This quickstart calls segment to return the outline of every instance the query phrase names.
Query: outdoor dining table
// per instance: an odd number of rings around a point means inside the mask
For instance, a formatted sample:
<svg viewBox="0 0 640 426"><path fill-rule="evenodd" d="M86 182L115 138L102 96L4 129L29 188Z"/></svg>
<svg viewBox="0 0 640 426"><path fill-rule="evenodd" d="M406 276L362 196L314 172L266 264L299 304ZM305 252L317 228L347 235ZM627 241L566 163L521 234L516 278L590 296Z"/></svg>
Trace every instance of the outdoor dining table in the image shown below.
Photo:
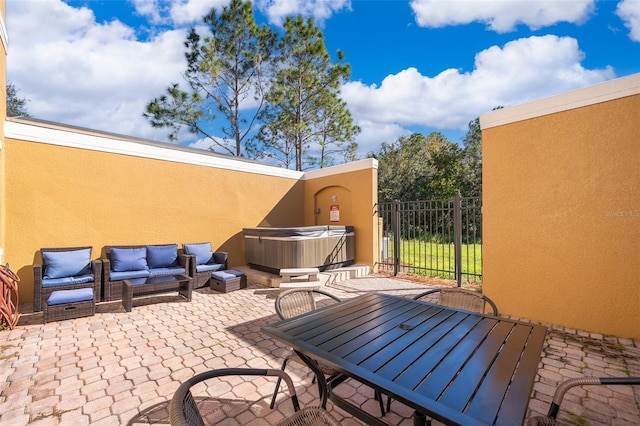
<svg viewBox="0 0 640 426"><path fill-rule="evenodd" d="M386 424L378 418L337 395L333 387L348 377L372 387L415 410L414 423L424 421L424 416L452 425L521 425L524 420L546 333L546 327L505 318L474 313L387 294L370 293L266 326L264 332L292 347L316 374L320 387L323 407L328 397L334 404L370 424ZM344 374L327 382L317 366L318 361Z"/></svg>

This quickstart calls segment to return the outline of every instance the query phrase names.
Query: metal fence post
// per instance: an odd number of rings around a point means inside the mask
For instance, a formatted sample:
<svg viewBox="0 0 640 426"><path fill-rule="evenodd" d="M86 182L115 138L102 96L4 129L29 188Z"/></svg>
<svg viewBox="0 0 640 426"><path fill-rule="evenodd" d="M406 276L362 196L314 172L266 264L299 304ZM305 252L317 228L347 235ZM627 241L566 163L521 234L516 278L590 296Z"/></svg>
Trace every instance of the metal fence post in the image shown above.
<svg viewBox="0 0 640 426"><path fill-rule="evenodd" d="M392 225L394 241L394 276L397 276L399 274L400 262L400 214L399 216L400 200L394 200L392 212L392 219L393 225Z"/></svg>
<svg viewBox="0 0 640 426"><path fill-rule="evenodd" d="M455 275L458 287L462 287L462 213L461 208L462 198L459 192L454 198L454 239L455 261Z"/></svg>

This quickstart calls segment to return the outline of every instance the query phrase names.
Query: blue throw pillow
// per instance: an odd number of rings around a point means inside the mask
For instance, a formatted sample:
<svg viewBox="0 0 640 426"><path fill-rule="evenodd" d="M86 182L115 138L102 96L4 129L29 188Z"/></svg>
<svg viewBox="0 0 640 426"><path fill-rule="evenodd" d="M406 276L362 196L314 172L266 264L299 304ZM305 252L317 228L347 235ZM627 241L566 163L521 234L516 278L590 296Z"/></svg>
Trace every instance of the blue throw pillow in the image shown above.
<svg viewBox="0 0 640 426"><path fill-rule="evenodd" d="M199 265L207 264L211 260L213 256L211 245L210 243L202 243L200 244L184 244L183 246L185 254L194 255L196 256L196 264Z"/></svg>
<svg viewBox="0 0 640 426"><path fill-rule="evenodd" d="M178 247L176 243L172 245L154 246L146 246L147 254L147 260L149 268L163 268L175 266L178 264L177 259L177 253Z"/></svg>
<svg viewBox="0 0 640 426"><path fill-rule="evenodd" d="M58 278L71 277L79 275L91 274L90 260L91 248L77 250L49 252L43 251L42 255L45 268L44 278Z"/></svg>
<svg viewBox="0 0 640 426"><path fill-rule="evenodd" d="M120 272L144 270L148 269L146 256L147 252L146 248L142 247L143 248L111 248L111 261L112 265L111 268L113 271Z"/></svg>

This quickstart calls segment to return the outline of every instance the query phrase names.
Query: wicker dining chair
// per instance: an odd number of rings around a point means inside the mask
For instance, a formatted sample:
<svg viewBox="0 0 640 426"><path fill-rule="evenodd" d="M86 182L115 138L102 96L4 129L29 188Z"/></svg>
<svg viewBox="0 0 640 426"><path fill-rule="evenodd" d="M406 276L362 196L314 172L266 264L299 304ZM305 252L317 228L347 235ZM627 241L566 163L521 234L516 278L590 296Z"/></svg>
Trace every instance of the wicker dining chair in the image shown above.
<svg viewBox="0 0 640 426"><path fill-rule="evenodd" d="M227 376L276 376L280 380L285 380L294 409L294 414L278 423L278 426L297 426L314 425L339 426L339 424L327 411L320 407L312 407L300 408L294 385L289 375L281 370L269 369L235 368L223 368L204 372L190 378L178 387L171 400L169 410L170 426L205 426L204 420L191 390L195 385L211 379Z"/></svg>
<svg viewBox="0 0 640 426"><path fill-rule="evenodd" d="M316 297L323 296L338 303L342 300L332 294L319 289L291 289L283 292L278 295L275 302L275 306L276 312L281 319L288 319L317 309ZM291 350L289 354L284 360L280 370L284 371L288 362L293 361L306 366L303 360ZM339 372L319 362L318 367L323 374L330 377L339 374ZM281 380L278 378L270 406L274 407Z"/></svg>
<svg viewBox="0 0 640 426"><path fill-rule="evenodd" d="M421 293L413 297L414 300L421 300L438 304L447 307L498 316L498 310L496 304L488 297L476 291L468 290L455 287L456 288L442 288L432 289ZM381 413L384 416L386 412L389 412L392 400L389 396L385 410L382 403L382 396L379 391L375 391L374 398L380 401ZM430 424L429 419L426 424Z"/></svg>
<svg viewBox="0 0 640 426"><path fill-rule="evenodd" d="M640 385L640 377L581 377L566 380L560 383L555 392L548 412L547 416L539 416L533 417L528 420L528 426L571 426L571 424L560 421L556 419L560 408L560 405L567 391L576 386L599 385Z"/></svg>
<svg viewBox="0 0 640 426"><path fill-rule="evenodd" d="M455 287L456 288L441 288L429 290L413 297L414 300L421 300L428 301L433 296L437 296L437 300L433 300L437 304L453 308L498 316L498 310L496 305L491 299L479 292Z"/></svg>

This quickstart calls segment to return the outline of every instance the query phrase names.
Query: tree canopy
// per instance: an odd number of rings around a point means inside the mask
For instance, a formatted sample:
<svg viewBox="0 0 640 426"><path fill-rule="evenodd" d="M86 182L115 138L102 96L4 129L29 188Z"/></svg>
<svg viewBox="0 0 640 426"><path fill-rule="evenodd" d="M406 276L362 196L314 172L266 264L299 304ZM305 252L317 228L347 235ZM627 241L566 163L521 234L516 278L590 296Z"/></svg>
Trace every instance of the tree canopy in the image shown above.
<svg viewBox="0 0 640 426"><path fill-rule="evenodd" d="M380 151L368 155L379 160L378 175L379 200L383 201L398 200L419 200L449 198L460 192L464 196L480 196L482 189L481 134L478 119L469 122L469 130L463 141L462 147L450 141L440 133L435 132L425 136L419 133L415 133L407 137L401 137L394 143L382 143Z"/></svg>
<svg viewBox="0 0 640 426"><path fill-rule="evenodd" d="M18 97L19 88L18 90L12 82L7 82L6 104L7 112L7 116L11 117L15 116L19 116L30 117L27 108L28 99Z"/></svg>
<svg viewBox="0 0 640 426"><path fill-rule="evenodd" d="M184 76L189 90L183 90L178 83L173 83L164 94L149 102L144 115L154 127L165 127L171 130L170 139L177 140L183 129L212 141L212 150L261 159L268 159L285 167L300 170L331 165L339 159L349 161L355 158L357 147L353 139L360 130L354 123L345 103L339 98L340 84L349 77L350 65L341 63L333 64L325 46L322 32L315 24L312 18L305 20L300 16L287 18L281 35L266 26L257 27L250 1L232 0L219 14L214 8L203 18L209 29L209 35L203 38L194 27L190 32L185 43L188 66ZM339 61L343 60L342 52L338 52Z"/></svg>
<svg viewBox="0 0 640 426"><path fill-rule="evenodd" d="M353 122L344 102L338 98L340 84L348 78L350 71L349 65L338 63L333 65L325 46L323 34L310 17L306 21L300 16L287 18L284 25L285 32L279 41L275 76L266 95L267 104L259 116L264 124L257 136L266 149L259 156L275 158L286 167L295 164L295 170L303 170L309 167L331 165L332 161L331 153L344 152L347 157L354 156L357 146L351 139L361 130ZM338 52L339 59L343 59L343 52Z"/></svg>
<svg viewBox="0 0 640 426"><path fill-rule="evenodd" d="M275 33L266 26L257 27L251 3L240 0L233 0L218 14L214 8L203 18L211 34L203 38L193 27L189 32L185 45L188 65L184 77L190 91L180 90L179 83L174 83L167 89L167 93L149 102L144 113L154 127L171 127L170 139L177 140L181 127L186 127L190 132L211 139L215 149L237 156L243 155L243 144L250 132L264 101L264 92L267 81L267 68L275 40ZM210 125L218 118L217 113L222 114L221 136L215 135ZM254 108L246 108L249 103Z"/></svg>

